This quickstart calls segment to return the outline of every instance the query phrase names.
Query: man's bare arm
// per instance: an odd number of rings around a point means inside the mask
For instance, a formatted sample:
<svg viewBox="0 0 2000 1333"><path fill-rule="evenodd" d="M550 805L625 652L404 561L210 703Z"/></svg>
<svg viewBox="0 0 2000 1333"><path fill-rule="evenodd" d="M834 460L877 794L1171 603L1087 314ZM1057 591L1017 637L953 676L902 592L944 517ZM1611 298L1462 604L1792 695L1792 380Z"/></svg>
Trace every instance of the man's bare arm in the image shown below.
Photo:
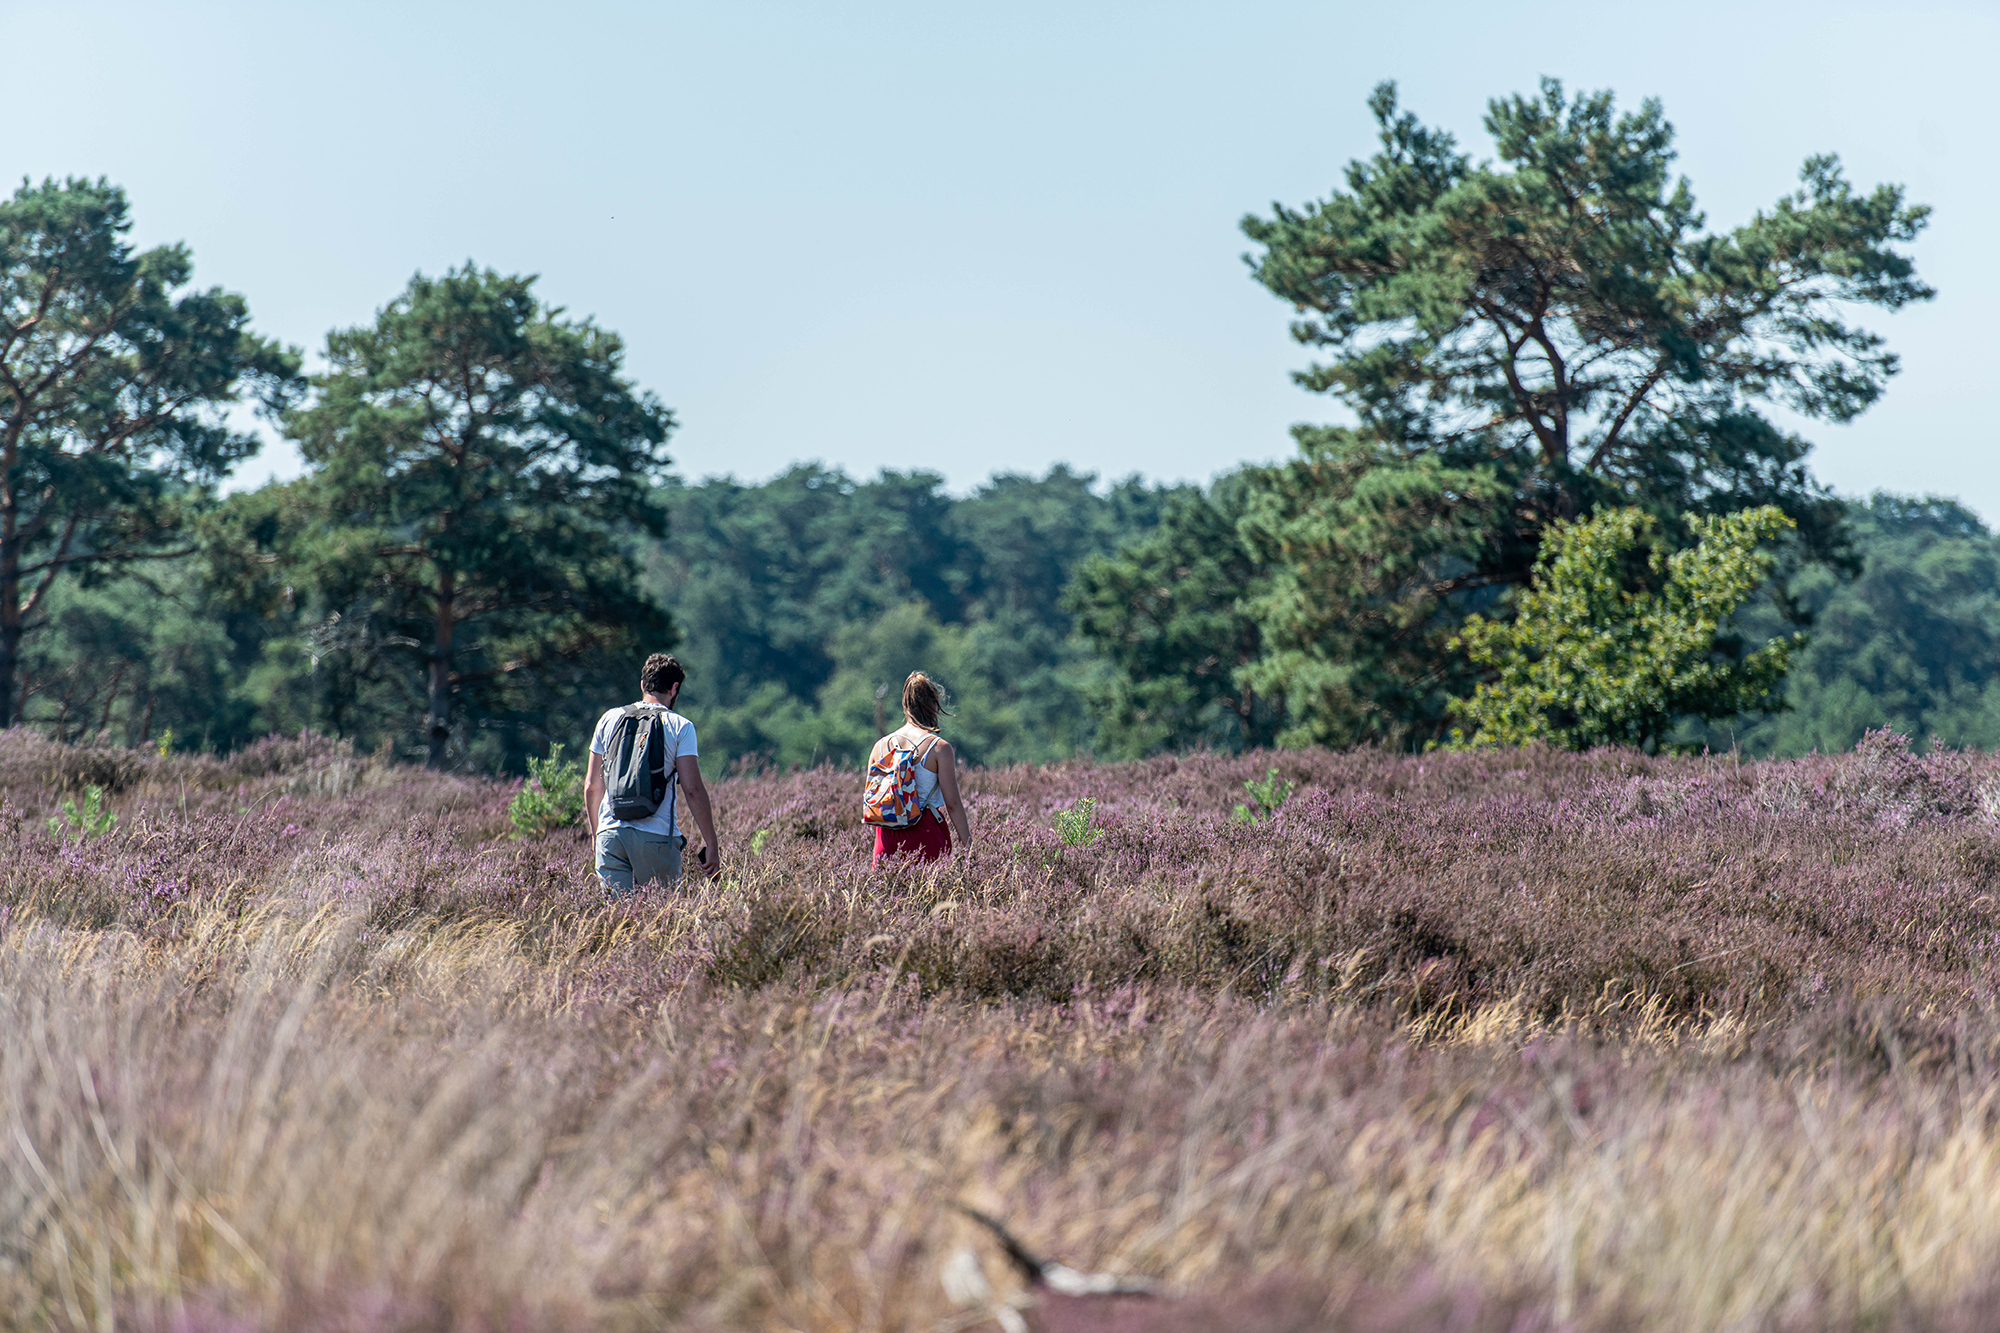
<svg viewBox="0 0 2000 1333"><path fill-rule="evenodd" d="M593 837L596 833L605 786L602 756L593 751L589 755L585 781L583 821Z"/></svg>
<svg viewBox="0 0 2000 1333"><path fill-rule="evenodd" d="M709 855L706 870L711 879L720 875L719 843L715 833L711 800L699 769L698 758L693 755L682 755L675 760L678 779Z"/></svg>

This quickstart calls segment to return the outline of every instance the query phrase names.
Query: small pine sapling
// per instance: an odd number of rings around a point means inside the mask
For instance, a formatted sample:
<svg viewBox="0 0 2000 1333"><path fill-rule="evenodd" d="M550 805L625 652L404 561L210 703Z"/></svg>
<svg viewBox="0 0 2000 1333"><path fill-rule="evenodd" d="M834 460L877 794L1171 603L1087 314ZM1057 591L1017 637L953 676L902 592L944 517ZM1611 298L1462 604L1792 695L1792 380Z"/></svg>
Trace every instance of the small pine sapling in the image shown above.
<svg viewBox="0 0 2000 1333"><path fill-rule="evenodd" d="M95 839L109 832L118 822L118 816L109 809L104 788L93 785L86 787L84 803L80 809L73 798L65 797L60 804L60 815L47 820L50 833L59 842L71 837L80 842Z"/></svg>
<svg viewBox="0 0 2000 1333"><path fill-rule="evenodd" d="M1096 801L1088 797L1079 799L1072 808L1057 811L1054 817L1054 826L1065 847L1080 847L1090 845L1103 835L1104 829L1092 825Z"/></svg>
<svg viewBox="0 0 2000 1333"><path fill-rule="evenodd" d="M561 743L552 743L547 759L528 759L529 778L510 803L507 814L518 838L537 837L580 822L584 813L583 772L577 761L562 761L560 757L564 747Z"/></svg>
<svg viewBox="0 0 2000 1333"><path fill-rule="evenodd" d="M1295 783L1279 778L1277 767L1269 767L1263 780L1248 780L1242 785L1250 798L1250 803L1235 806L1232 816L1233 823L1253 823L1275 814L1295 790Z"/></svg>

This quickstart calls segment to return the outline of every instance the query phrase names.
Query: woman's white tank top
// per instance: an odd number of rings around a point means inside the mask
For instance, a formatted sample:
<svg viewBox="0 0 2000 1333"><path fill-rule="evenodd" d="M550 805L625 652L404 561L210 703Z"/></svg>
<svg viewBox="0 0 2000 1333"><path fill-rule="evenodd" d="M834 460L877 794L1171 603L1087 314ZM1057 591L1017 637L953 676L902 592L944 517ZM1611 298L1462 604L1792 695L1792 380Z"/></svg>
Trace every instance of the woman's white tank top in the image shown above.
<svg viewBox="0 0 2000 1333"><path fill-rule="evenodd" d="M939 775L927 766L931 754L935 747L935 739L918 743L922 757L918 763L916 778L916 795L919 808L936 810L942 815L944 808L944 802L939 787Z"/></svg>

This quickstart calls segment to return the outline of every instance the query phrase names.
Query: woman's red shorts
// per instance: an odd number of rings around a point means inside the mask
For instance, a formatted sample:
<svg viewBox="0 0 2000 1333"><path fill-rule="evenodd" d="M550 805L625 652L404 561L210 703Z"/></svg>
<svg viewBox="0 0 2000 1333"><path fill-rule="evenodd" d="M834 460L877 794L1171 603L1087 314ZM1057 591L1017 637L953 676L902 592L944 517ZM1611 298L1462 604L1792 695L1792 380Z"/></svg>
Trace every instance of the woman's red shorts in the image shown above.
<svg viewBox="0 0 2000 1333"><path fill-rule="evenodd" d="M875 862L878 866L885 857L911 854L919 861L929 861L950 855L952 848L950 831L941 813L927 807L915 825L905 828L876 827Z"/></svg>

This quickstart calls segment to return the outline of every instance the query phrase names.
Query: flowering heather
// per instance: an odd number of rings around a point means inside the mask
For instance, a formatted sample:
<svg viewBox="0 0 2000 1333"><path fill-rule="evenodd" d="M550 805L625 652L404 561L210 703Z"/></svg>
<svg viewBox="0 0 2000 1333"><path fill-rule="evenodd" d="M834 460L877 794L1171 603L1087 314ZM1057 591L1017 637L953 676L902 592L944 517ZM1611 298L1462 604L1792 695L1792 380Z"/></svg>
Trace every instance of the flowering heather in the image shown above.
<svg viewBox="0 0 2000 1333"><path fill-rule="evenodd" d="M713 783L730 877L606 904L589 877L580 833L510 839L507 786L378 765L319 738L273 739L225 760L62 748L10 731L0 750L0 1325L86 1330L947 1329L1141 1330L1980 1329L1999 1327L2000 1067L2000 766L1874 734L1853 754L1774 764L1536 751L1418 756L1305 752L975 771L966 782L976 847L954 863L871 870L854 775L825 769ZM964 1205L1001 1219L1024 1247L1078 1269L1153 1279L1165 1294L1088 1298L1031 1290ZM119 818L101 837L52 831L47 820L95 786ZM1232 815L1270 768L1295 791L1268 819ZM1060 834L1055 816L1086 801L1093 837Z"/></svg>

